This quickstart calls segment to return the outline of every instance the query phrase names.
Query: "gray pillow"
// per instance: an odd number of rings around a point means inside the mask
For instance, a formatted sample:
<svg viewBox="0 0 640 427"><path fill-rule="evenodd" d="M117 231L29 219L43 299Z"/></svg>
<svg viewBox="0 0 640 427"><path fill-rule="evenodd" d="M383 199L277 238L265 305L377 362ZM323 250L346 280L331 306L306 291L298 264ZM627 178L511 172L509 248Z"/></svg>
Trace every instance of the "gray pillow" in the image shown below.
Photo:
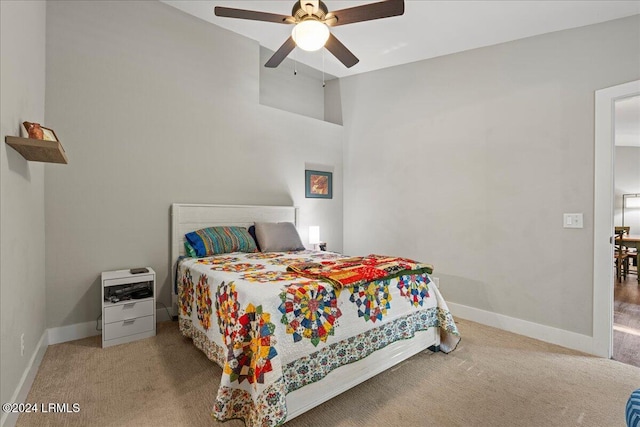
<svg viewBox="0 0 640 427"><path fill-rule="evenodd" d="M258 244L262 252L275 252L301 250L305 249L302 243L299 235L293 223L287 222L274 223L266 222L255 222L255 232Z"/></svg>

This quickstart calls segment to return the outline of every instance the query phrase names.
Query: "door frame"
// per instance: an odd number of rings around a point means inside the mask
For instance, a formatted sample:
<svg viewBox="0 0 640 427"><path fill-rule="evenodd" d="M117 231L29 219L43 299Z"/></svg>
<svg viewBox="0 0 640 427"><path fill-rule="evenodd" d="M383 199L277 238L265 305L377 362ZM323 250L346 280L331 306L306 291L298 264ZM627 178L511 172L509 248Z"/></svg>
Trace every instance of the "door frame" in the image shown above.
<svg viewBox="0 0 640 427"><path fill-rule="evenodd" d="M614 281L613 266L613 246L612 237L614 213L613 205L614 201L614 164L615 101L640 94L640 79L631 82L595 91L595 115L594 214L594 251L593 274L593 353L602 357L611 358L613 347L613 285Z"/></svg>

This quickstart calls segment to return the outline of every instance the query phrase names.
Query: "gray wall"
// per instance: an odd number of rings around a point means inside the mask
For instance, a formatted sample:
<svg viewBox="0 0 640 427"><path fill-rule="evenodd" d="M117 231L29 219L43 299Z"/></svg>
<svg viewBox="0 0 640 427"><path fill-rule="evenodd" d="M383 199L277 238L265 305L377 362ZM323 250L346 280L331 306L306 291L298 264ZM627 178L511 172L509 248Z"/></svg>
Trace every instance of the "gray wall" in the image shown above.
<svg viewBox="0 0 640 427"><path fill-rule="evenodd" d="M586 335L592 335L593 255L594 91L640 78L640 16L544 35L346 78L340 81L345 132L345 251L349 253L381 252L402 255L433 263L445 298L453 302ZM562 213L584 212L584 229L562 229Z"/></svg>
<svg viewBox="0 0 640 427"><path fill-rule="evenodd" d="M324 236L334 250L342 250L342 126L259 105L259 46L256 42L207 23L159 2L105 2L56 1L47 3L47 75L46 120L61 139L69 158L69 166L46 169L46 226L47 319L49 328L94 320L100 314L100 291L98 277L101 271L136 266L152 266L158 274L159 301L170 303L169 242L169 210L171 202L239 204L283 204L300 206L301 236L305 242L309 224L320 225ZM304 199L304 170L307 163L322 164L334 171L334 198L330 200Z"/></svg>
<svg viewBox="0 0 640 427"><path fill-rule="evenodd" d="M294 61L295 54L291 54L276 68L268 68L263 65L270 59L274 52L261 46L260 51L260 104L299 114L337 124L342 125L342 118L340 105L339 78ZM326 83L324 88L322 82Z"/></svg>
<svg viewBox="0 0 640 427"><path fill-rule="evenodd" d="M340 79L337 78L326 82L325 93L324 115L324 119L329 122L341 125L343 124L341 99L340 84Z"/></svg>
<svg viewBox="0 0 640 427"><path fill-rule="evenodd" d="M3 142L0 148L0 233L1 237L0 260L0 385L0 399L2 403L10 401L46 327L45 290L45 273L44 164L26 161L20 154ZM0 109L0 124L3 141L5 135L20 136L20 123L27 121L44 123L45 89L45 41L46 9L45 2L11 2L1 1L0 6L0 40L1 44L0 79L1 104ZM25 356L20 353L20 337L24 332Z"/></svg>
<svg viewBox="0 0 640 427"><path fill-rule="evenodd" d="M260 46L259 75L260 79L259 90L260 104L322 120L324 120L324 107L325 103L322 73L310 67L300 63L296 64L292 59L286 58L277 68L268 68L263 66L275 52Z"/></svg>

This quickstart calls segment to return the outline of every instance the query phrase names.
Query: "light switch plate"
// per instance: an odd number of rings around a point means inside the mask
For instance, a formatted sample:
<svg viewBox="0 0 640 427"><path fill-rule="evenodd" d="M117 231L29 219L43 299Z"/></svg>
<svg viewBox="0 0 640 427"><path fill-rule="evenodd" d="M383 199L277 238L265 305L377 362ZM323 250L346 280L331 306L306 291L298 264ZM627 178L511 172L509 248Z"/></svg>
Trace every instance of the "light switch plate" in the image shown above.
<svg viewBox="0 0 640 427"><path fill-rule="evenodd" d="M583 228L583 214L581 213L565 213L564 216L564 228Z"/></svg>

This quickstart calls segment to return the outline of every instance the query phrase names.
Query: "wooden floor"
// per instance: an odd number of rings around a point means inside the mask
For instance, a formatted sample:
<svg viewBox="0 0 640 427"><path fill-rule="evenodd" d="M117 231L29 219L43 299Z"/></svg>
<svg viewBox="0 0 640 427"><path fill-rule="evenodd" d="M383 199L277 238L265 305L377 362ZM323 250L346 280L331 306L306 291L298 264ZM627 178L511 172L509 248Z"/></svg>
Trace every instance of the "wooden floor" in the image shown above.
<svg viewBox="0 0 640 427"><path fill-rule="evenodd" d="M620 282L616 281L614 284L614 332L613 359L628 364L640 367L640 285L635 274L631 274Z"/></svg>

